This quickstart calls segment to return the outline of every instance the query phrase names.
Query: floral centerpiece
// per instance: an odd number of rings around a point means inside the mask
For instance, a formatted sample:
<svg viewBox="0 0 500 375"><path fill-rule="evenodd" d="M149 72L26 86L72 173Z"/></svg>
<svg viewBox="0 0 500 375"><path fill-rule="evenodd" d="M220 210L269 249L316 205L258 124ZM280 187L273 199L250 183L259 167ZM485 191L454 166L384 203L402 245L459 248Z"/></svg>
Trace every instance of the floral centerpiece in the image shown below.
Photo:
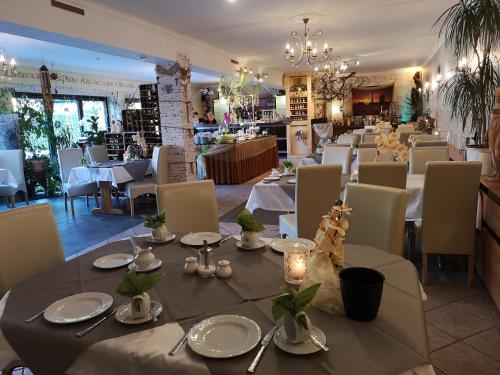
<svg viewBox="0 0 500 375"><path fill-rule="evenodd" d="M152 238L156 241L163 241L167 238L168 234L168 230L165 224L166 220L165 211L163 211L157 215L143 215L144 223L145 228L151 228L152 232Z"/></svg>
<svg viewBox="0 0 500 375"><path fill-rule="evenodd" d="M284 160L282 163L283 171L284 175L290 175L293 165L292 161L288 160Z"/></svg>
<svg viewBox="0 0 500 375"><path fill-rule="evenodd" d="M390 152L395 157L397 161L403 162L407 162L409 158L409 154L408 149L405 145L399 142L400 136L400 132L393 132L387 135L387 134L382 133L375 137L375 141L377 145L377 157L375 160L376 162L379 158L379 153L386 153Z"/></svg>
<svg viewBox="0 0 500 375"><path fill-rule="evenodd" d="M347 218L352 209L340 201L338 201L328 214L323 217L316 234L314 241L317 247L312 251L308 261L306 275L300 286L300 290L304 290L313 285L321 282L321 286L311 303L312 305L332 313L343 313L343 305L340 290L340 282L338 274L343 267L344 263L344 249L343 245L349 225Z"/></svg>
<svg viewBox="0 0 500 375"><path fill-rule="evenodd" d="M265 229L263 224L259 221L251 214L249 210L245 209L236 217L236 223L241 226L242 230L241 235L241 239L243 246L248 247L255 247L259 239L259 233Z"/></svg>

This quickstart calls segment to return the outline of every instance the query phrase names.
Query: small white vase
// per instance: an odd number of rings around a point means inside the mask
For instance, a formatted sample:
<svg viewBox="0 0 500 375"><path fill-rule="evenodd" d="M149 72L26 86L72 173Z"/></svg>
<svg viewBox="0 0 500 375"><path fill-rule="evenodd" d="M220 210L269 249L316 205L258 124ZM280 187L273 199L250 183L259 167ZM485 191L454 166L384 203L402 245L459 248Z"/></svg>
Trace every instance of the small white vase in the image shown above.
<svg viewBox="0 0 500 375"><path fill-rule="evenodd" d="M167 238L168 234L168 230L165 224L162 224L162 225L156 228L152 228L152 236L155 241L163 241Z"/></svg>
<svg viewBox="0 0 500 375"><path fill-rule="evenodd" d="M307 315L304 311L300 311L294 316L288 313L284 317L284 327L287 340L292 344L296 344L304 342L309 338L311 329L311 323ZM302 316L305 318L307 329L298 321L298 316Z"/></svg>
<svg viewBox="0 0 500 375"><path fill-rule="evenodd" d="M132 297L131 309L132 313L132 319L137 319L148 318L150 315L150 308L151 302L149 294L144 291L142 294Z"/></svg>
<svg viewBox="0 0 500 375"><path fill-rule="evenodd" d="M152 252L152 248L150 247L148 248L139 248L138 252L134 260L136 265L140 268L144 269L151 265L155 261L156 257L155 256Z"/></svg>
<svg viewBox="0 0 500 375"><path fill-rule="evenodd" d="M291 174L291 168L287 167L285 167L284 170L284 175L288 176L289 175Z"/></svg>
<svg viewBox="0 0 500 375"><path fill-rule="evenodd" d="M243 246L248 248L252 248L256 246L260 236L258 232L243 231L241 235L241 239Z"/></svg>

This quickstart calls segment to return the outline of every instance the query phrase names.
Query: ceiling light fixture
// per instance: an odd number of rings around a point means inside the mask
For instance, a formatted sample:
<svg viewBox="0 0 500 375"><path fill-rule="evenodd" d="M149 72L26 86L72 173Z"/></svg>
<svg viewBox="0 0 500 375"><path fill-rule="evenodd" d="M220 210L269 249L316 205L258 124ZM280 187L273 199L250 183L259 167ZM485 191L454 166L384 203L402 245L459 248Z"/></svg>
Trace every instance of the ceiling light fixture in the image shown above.
<svg viewBox="0 0 500 375"><path fill-rule="evenodd" d="M318 30L311 34L308 27L309 18L303 18L302 20L304 24L304 35L302 39L296 31L292 31L291 35L295 42L294 43L299 49L298 54L296 54L295 48L291 47L289 43L286 44L285 53L286 60L296 67L304 60L310 65L314 65L317 63L326 61L328 58L329 49L327 43L324 44L322 54L320 57L318 54L317 48L313 46L313 40L323 35L323 31Z"/></svg>

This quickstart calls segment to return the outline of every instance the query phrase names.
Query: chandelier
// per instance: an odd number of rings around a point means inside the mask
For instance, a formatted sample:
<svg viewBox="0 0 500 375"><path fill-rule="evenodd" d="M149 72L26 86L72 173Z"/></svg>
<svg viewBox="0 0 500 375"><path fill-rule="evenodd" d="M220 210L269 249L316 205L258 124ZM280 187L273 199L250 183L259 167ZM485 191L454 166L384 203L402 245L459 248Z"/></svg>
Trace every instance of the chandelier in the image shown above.
<svg viewBox="0 0 500 375"><path fill-rule="evenodd" d="M5 56L5 50L2 48L0 48L0 74L1 78L6 78L13 77L17 76L17 65L15 59L16 58L11 58L10 63L11 64L7 64ZM10 71L8 66L8 65L10 65Z"/></svg>
<svg viewBox="0 0 500 375"><path fill-rule="evenodd" d="M329 55L331 51L326 43L324 45L323 50L319 56L318 53L317 48L313 47L312 41L323 34L322 30L318 30L311 34L308 27L309 18L303 18L304 28L304 35L302 39L296 31L291 31L291 36L295 41L295 45L300 49L296 52L294 47L290 47L290 44L286 44L285 53L286 60L294 66L299 66L304 59L309 65L315 65L315 64L328 61Z"/></svg>
<svg viewBox="0 0 500 375"><path fill-rule="evenodd" d="M333 56L333 48L328 48L326 61L324 63L321 67L316 66L314 69L314 72L317 73L321 71L332 75L341 75L345 73L349 67L353 66L357 66L360 64L359 59L355 58L350 59L346 59L339 56Z"/></svg>

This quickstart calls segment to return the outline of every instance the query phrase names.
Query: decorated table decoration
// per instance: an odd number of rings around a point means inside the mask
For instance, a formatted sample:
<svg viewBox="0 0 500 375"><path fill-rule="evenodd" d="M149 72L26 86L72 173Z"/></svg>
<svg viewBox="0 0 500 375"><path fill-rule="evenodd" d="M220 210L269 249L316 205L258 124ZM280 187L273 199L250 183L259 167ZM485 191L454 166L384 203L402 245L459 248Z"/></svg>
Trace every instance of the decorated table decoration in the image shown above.
<svg viewBox="0 0 500 375"><path fill-rule="evenodd" d="M152 232L152 242L162 242L170 240L176 237L173 234L169 233L167 228L165 224L165 211L164 211L157 215L143 215L144 221L144 226L147 228L151 228Z"/></svg>
<svg viewBox="0 0 500 375"><path fill-rule="evenodd" d="M259 234L261 232L265 229L263 224L259 221L253 217L249 210L245 209L237 216L236 220L237 224L241 226L241 248L251 249L258 248L261 242Z"/></svg>

